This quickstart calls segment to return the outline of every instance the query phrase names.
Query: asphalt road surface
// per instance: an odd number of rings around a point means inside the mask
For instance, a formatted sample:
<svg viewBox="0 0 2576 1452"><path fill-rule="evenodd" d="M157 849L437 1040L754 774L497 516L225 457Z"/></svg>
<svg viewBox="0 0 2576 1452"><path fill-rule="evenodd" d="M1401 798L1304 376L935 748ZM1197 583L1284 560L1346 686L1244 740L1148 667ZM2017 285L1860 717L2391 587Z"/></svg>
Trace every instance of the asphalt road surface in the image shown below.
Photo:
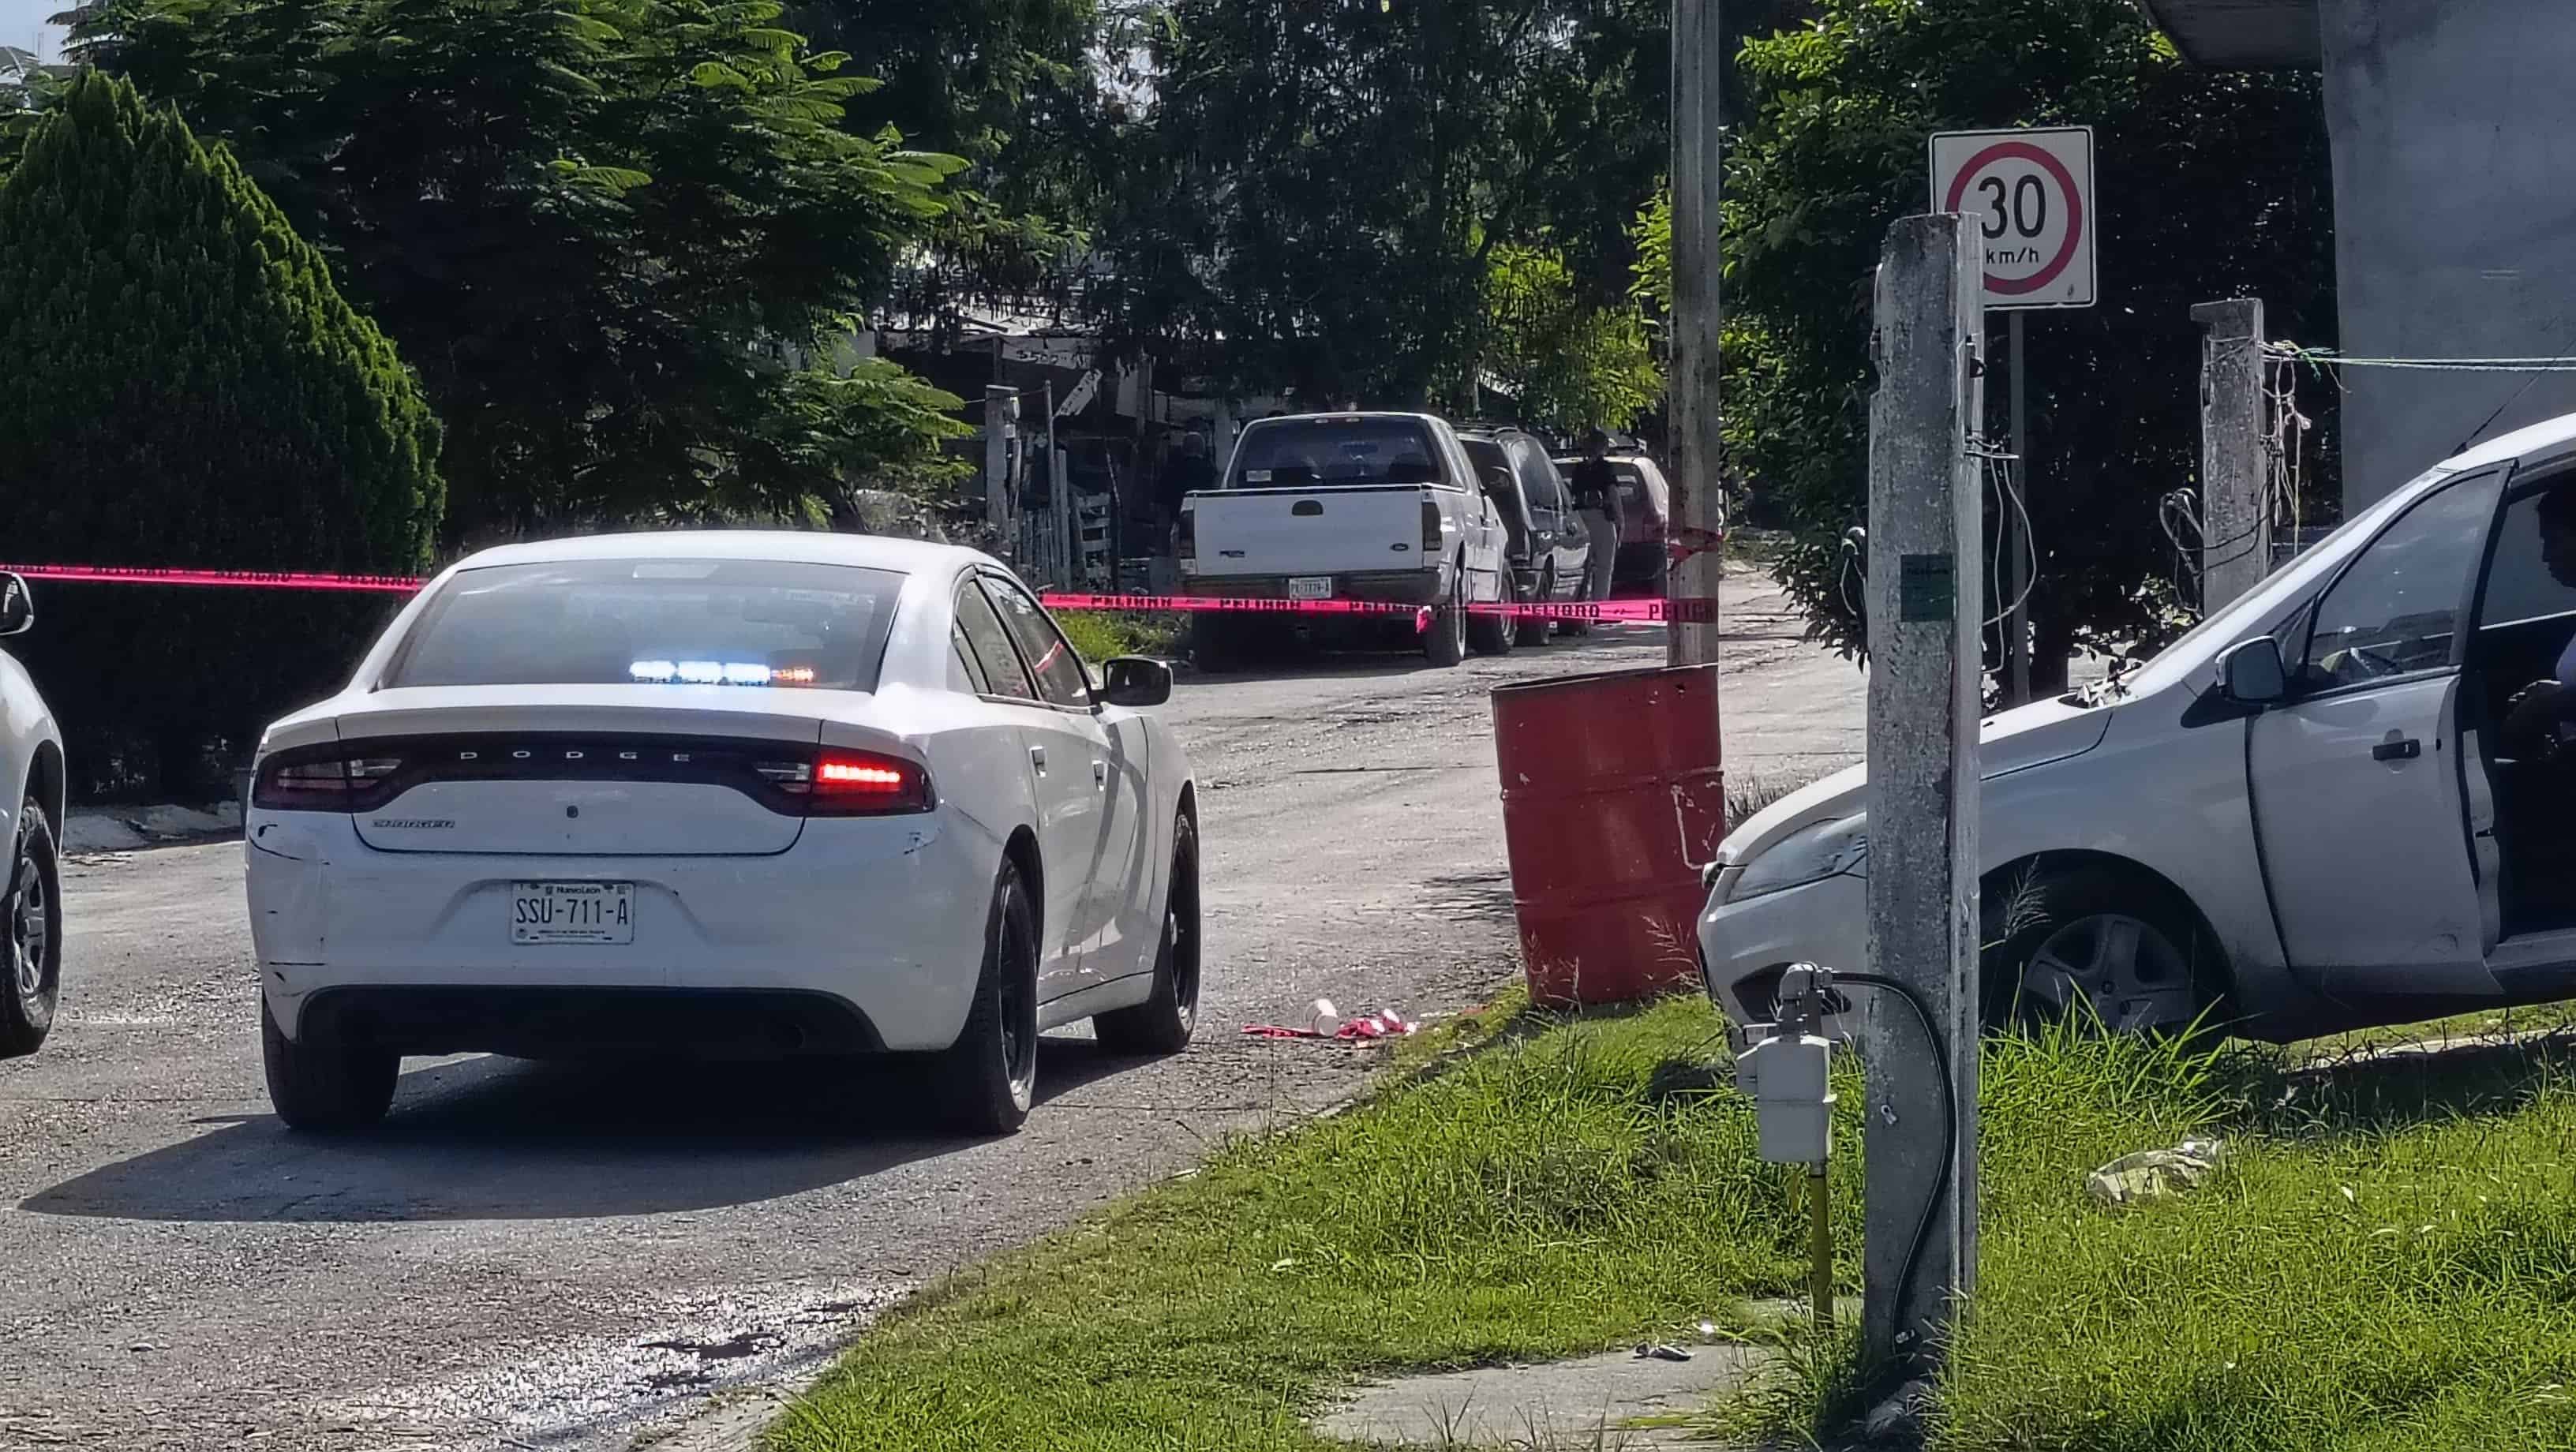
<svg viewBox="0 0 2576 1452"><path fill-rule="evenodd" d="M256 1048L255 985L236 842L85 859L70 867L64 1017L42 1055L0 1065L0 1448L618 1448L702 1405L709 1391L808 1372L894 1298L1189 1163L1221 1135L1313 1112L1362 1084L1373 1050L1241 1038L1245 1022L1291 1020L1312 1000L1425 1015L1478 1002L1516 970L1486 692L1506 680L1661 663L1662 632L1639 626L1442 672L1396 656L1323 656L1262 677L1186 678L1167 711L1195 755L1202 784L1207 972L1199 1045L1168 1062L1109 1059L1073 1030L1046 1042L1038 1108L1021 1135L987 1142L925 1137L900 1076L805 1069L536 1066L486 1058L411 1062L385 1129L355 1143L292 1139L267 1111ZM1732 775L1804 779L1855 759L1861 743L1861 674L1808 644L1766 580L1733 581L1724 710Z"/></svg>

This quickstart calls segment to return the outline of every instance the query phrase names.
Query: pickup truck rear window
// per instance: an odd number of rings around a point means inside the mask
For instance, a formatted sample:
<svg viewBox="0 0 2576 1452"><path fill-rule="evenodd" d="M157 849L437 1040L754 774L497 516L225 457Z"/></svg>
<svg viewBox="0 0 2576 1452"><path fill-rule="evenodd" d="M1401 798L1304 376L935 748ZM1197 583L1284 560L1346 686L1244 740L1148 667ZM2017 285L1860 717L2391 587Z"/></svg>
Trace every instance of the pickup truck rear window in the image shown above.
<svg viewBox="0 0 2576 1452"><path fill-rule="evenodd" d="M1290 488L1442 482L1438 447L1428 426L1417 420L1395 418L1321 418L1265 421L1247 430L1224 487L1231 489Z"/></svg>

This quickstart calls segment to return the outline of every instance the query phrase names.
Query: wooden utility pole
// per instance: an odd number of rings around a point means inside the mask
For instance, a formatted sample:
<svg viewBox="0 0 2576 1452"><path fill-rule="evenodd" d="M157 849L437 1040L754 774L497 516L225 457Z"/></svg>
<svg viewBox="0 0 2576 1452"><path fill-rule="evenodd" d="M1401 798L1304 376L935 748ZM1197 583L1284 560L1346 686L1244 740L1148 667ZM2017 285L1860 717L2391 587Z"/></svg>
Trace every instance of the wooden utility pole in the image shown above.
<svg viewBox="0 0 2576 1452"><path fill-rule="evenodd" d="M1723 564L1724 502L1721 471L1719 218L1722 78L1726 62L1717 0L1674 0L1672 18L1673 93L1672 220L1672 357L1668 398L1672 441L1668 599L1687 603L1668 627L1668 665L1711 664L1718 659L1720 632L1716 609ZM1710 690L1709 708L1717 709L1716 691Z"/></svg>
<svg viewBox="0 0 2576 1452"><path fill-rule="evenodd" d="M984 428L987 523L1001 539L996 548L1011 549L1012 503L1010 484L1010 448L1019 413L1019 396L1016 388L989 384L985 394Z"/></svg>
<svg viewBox="0 0 2576 1452"><path fill-rule="evenodd" d="M1971 1288L1976 1254L1979 729L1984 615L1981 468L1967 441L1983 417L1977 361L1983 338L1984 241L1975 224L1953 214L1902 218L1890 231L1876 283L1874 344L1879 384L1871 409L1867 556L1868 722L1868 970L1911 990L1870 994L1867 1069L1864 1347L1873 1364L1921 1358Z"/></svg>
<svg viewBox="0 0 2576 1452"><path fill-rule="evenodd" d="M2201 419L2202 435L2200 572L2203 616L2216 613L2263 581L2271 569L2270 509L2265 498L2266 471L2261 447L2264 308L2260 300L2242 299L2195 305L2190 312L2204 330Z"/></svg>

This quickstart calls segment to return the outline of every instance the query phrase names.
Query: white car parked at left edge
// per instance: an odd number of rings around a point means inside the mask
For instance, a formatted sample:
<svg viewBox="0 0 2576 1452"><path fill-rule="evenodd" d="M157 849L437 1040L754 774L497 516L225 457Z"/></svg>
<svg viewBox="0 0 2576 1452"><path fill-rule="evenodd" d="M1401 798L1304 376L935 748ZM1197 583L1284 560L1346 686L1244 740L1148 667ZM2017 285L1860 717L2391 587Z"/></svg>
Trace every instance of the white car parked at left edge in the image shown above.
<svg viewBox="0 0 2576 1452"><path fill-rule="evenodd" d="M1086 1017L1115 1051L1177 1052L1192 1036L1199 984L1196 804L1188 760L1166 726L1135 710L1169 698L1169 668L1137 657L1108 661L1098 686L1032 593L995 560L963 548L823 533L689 532L592 538L487 550L444 572L398 615L338 695L275 723L262 740L246 827L249 907L262 983L262 1040L271 1101L291 1128L346 1131L387 1112L402 1055L481 1051L531 1057L628 1050L726 1056L921 1054L953 1125L1008 1133L1031 1109L1039 1033Z"/></svg>
<svg viewBox="0 0 2576 1452"><path fill-rule="evenodd" d="M0 1059L33 1053L49 1035L59 1001L63 928L56 833L64 815L66 782L62 741L54 719L25 670L5 652L0 652L0 840L10 844L5 878L0 880L0 980ZM0 572L0 637L22 634L34 625L32 598L22 577Z"/></svg>

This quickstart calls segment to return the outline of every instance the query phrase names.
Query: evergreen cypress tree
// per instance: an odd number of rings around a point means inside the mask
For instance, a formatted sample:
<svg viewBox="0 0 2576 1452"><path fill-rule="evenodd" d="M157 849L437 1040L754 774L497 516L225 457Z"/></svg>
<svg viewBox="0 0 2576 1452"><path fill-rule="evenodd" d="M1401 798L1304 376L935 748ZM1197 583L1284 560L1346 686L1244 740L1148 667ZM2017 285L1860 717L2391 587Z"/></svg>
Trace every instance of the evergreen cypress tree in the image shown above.
<svg viewBox="0 0 2576 1452"><path fill-rule="evenodd" d="M93 72L78 76L32 133L0 189L0 558L138 566L412 573L428 564L445 496L436 468L440 432L415 380L384 335L341 298L324 260L222 148L202 145L173 110L150 110L127 82ZM206 785L209 750L244 753L260 720L324 689L348 668L353 646L387 602L269 593L69 584L41 589L38 631L16 643L62 722L89 784L179 791Z"/></svg>

